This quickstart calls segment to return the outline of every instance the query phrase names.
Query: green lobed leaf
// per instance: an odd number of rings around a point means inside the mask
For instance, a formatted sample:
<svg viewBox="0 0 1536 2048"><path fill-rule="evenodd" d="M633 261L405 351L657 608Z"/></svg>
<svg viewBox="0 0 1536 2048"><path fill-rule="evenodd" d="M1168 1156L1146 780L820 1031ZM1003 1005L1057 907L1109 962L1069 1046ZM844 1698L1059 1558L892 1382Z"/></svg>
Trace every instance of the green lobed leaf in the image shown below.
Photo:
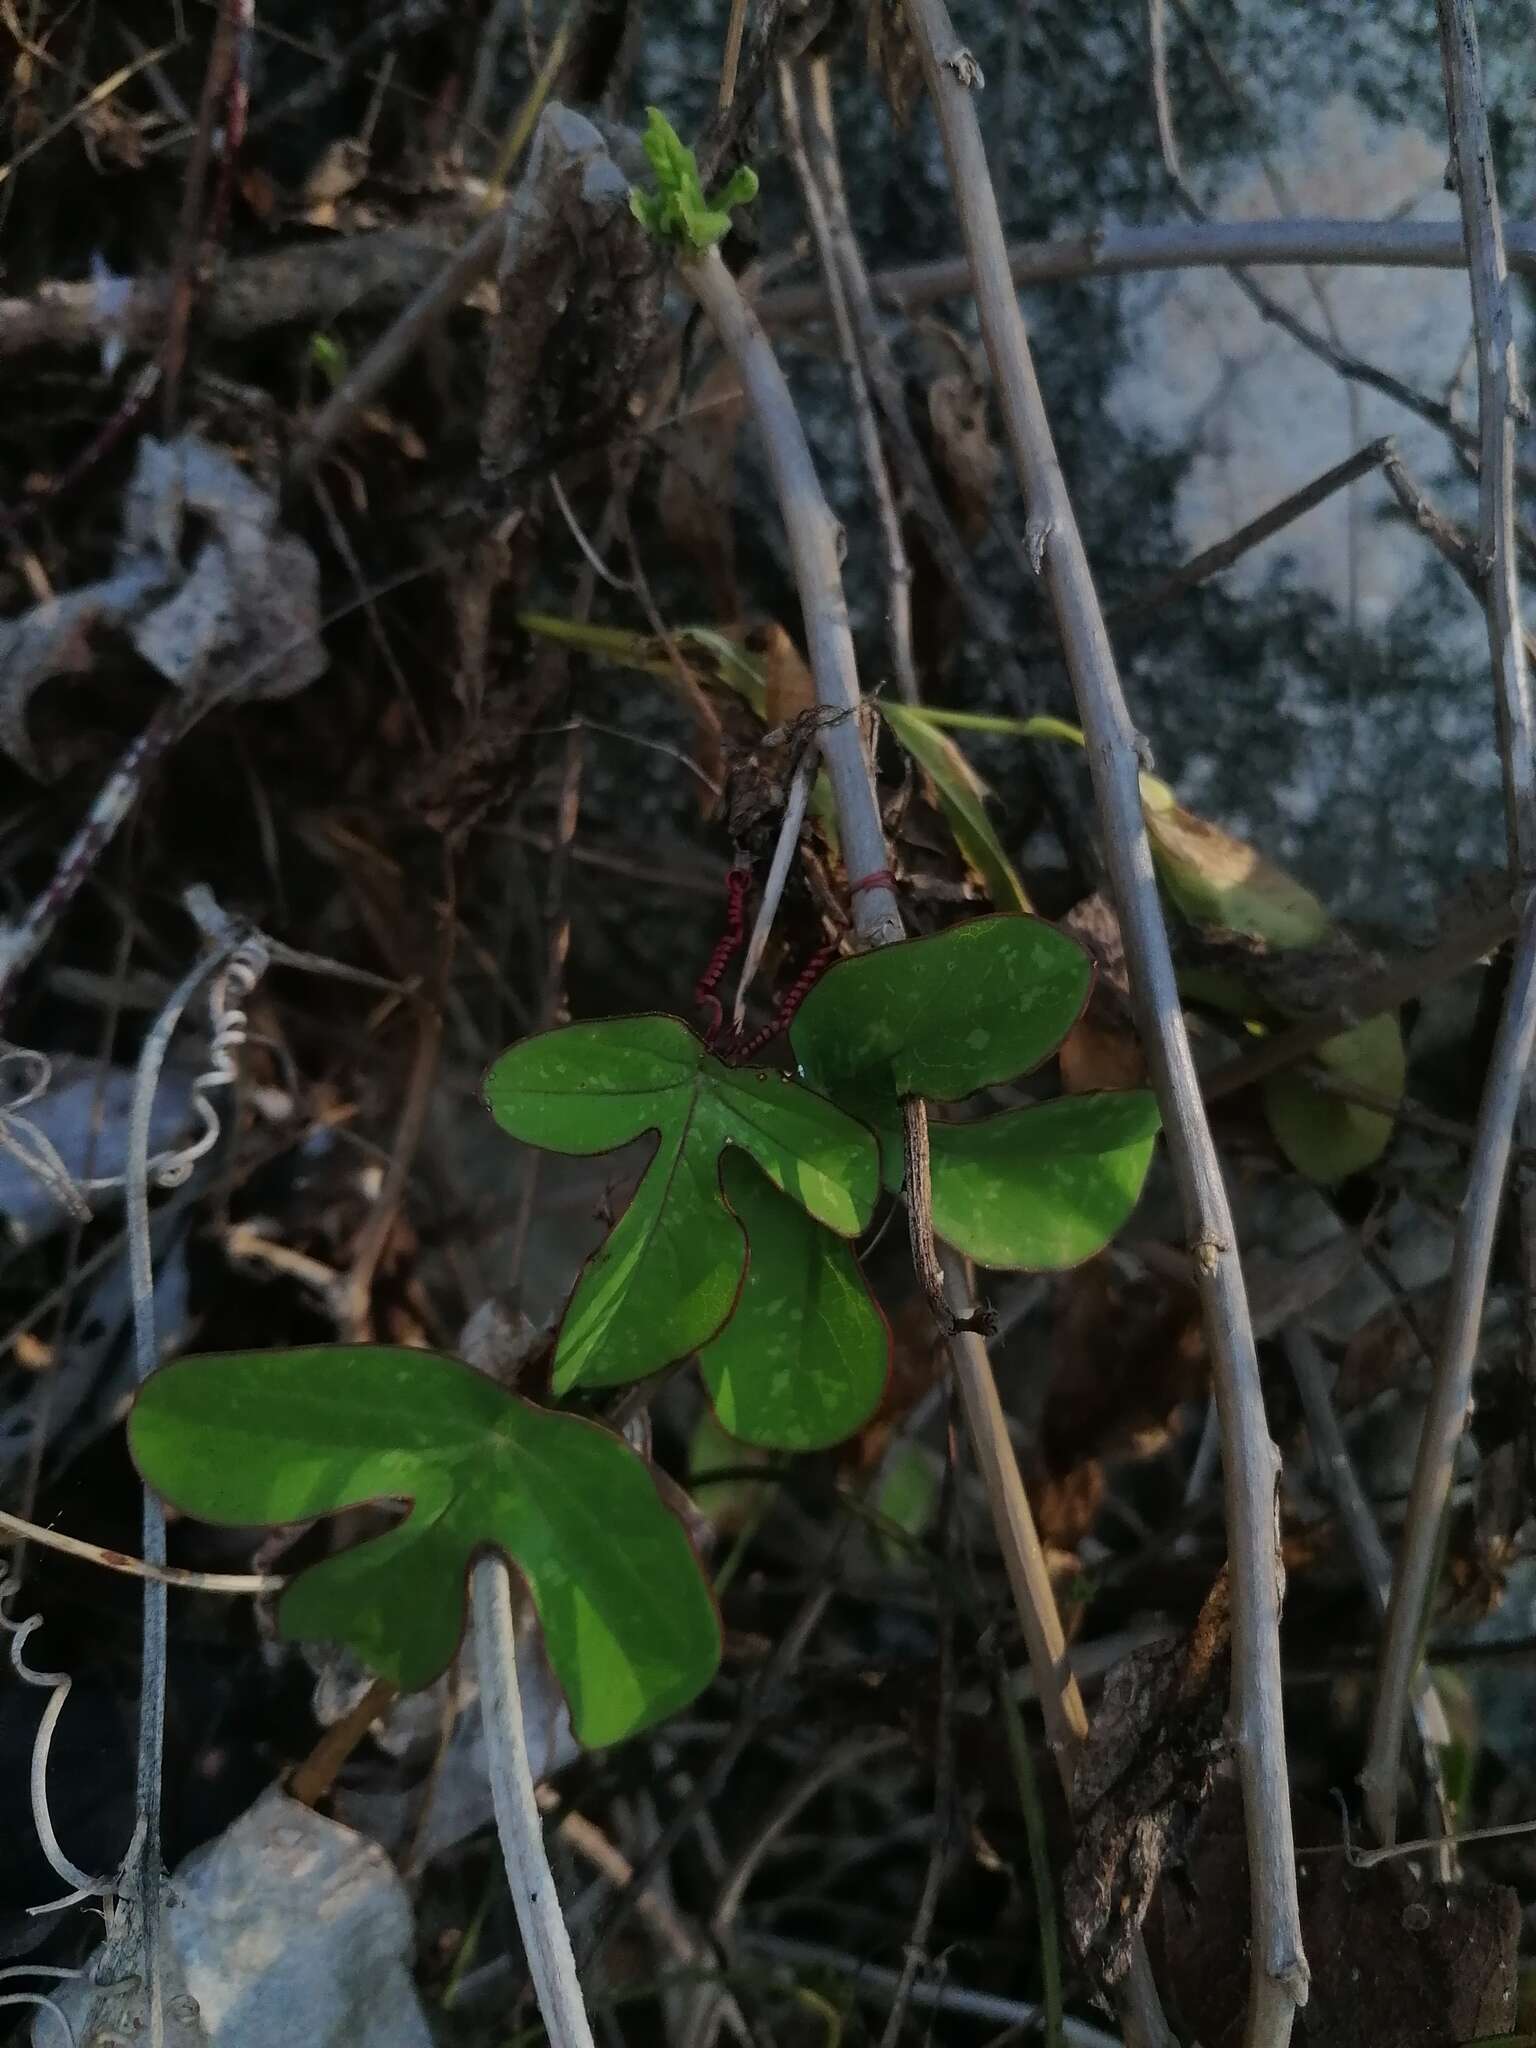
<svg viewBox="0 0 1536 2048"><path fill-rule="evenodd" d="M1041 1271L1071 1268L1100 1251L1120 1230L1139 1198L1160 1124L1154 1096L1145 1091L1070 1096L963 1124L929 1123L934 1233L984 1266Z"/></svg>
<svg viewBox="0 0 1536 2048"><path fill-rule="evenodd" d="M1376 1162L1392 1137L1393 1117L1344 1100L1314 1086L1304 1074L1286 1071L1267 1077L1261 1088L1267 1119L1277 1143L1297 1170L1318 1181L1331 1184ZM1320 1064L1340 1078L1367 1088L1397 1104L1406 1083L1406 1054L1396 1014L1382 1014L1322 1044L1315 1055Z"/></svg>
<svg viewBox="0 0 1536 2048"><path fill-rule="evenodd" d="M746 1276L734 1314L721 1333L700 1352L699 1364L721 1426L740 1442L797 1452L825 1448L854 1434L881 1402L889 1370L890 1334L849 1246L780 1194L746 1157L730 1152L724 1159L725 1197L746 1230L750 1251Z"/></svg>
<svg viewBox="0 0 1536 2048"><path fill-rule="evenodd" d="M858 1113L888 1124L894 1098L913 1096L948 1102L1029 1071L1048 1056L1081 1013L1093 972L1087 954L1072 939L1040 920L1018 915L999 915L969 921L935 937L914 939L836 964L801 1005L791 1030L791 1043L805 1079Z"/></svg>
<svg viewBox="0 0 1536 2048"><path fill-rule="evenodd" d="M726 1067L675 1017L641 1016L574 1025L527 1039L501 1056L486 1076L486 1100L496 1121L516 1138L561 1152L592 1155L655 1132L656 1150L620 1222L584 1270L560 1330L554 1387L619 1384L655 1371L707 1343L729 1318L742 1282L748 1249L741 1225L724 1204L720 1183L720 1155L733 1145L748 1153L778 1189L839 1236L853 1236L867 1226L878 1190L878 1153L872 1133L819 1094L772 1070Z"/></svg>
<svg viewBox="0 0 1536 2048"><path fill-rule="evenodd" d="M999 910L1029 912L1032 907L1021 879L1006 855L985 810L987 788L958 744L922 716L916 707L888 703L881 706L882 715L900 743L928 775L961 854L982 878L992 902Z"/></svg>
<svg viewBox="0 0 1536 2048"><path fill-rule="evenodd" d="M408 1692L429 1685L450 1663L464 1631L467 1571L477 1552L503 1552L528 1583L554 1673L567 1694L577 1735L593 1747L616 1741L688 1703L710 1679L719 1660L719 1618L682 1524L662 1501L648 1467L623 1441L591 1422L534 1407L452 1357L396 1347L340 1346L195 1357L171 1363L147 1380L128 1419L129 1448L144 1480L171 1505L206 1522L237 1525L285 1524L395 1498L410 1503L402 1524L300 1573L280 1598L279 1623L285 1637L343 1642L370 1668Z"/></svg>

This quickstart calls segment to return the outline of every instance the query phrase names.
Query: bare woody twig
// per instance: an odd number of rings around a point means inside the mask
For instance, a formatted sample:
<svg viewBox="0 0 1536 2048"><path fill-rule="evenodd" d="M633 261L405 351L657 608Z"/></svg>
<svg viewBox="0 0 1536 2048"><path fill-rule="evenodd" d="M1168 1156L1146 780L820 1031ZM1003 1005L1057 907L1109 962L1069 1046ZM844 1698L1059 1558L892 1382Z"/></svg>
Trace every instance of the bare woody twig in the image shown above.
<svg viewBox="0 0 1536 2048"><path fill-rule="evenodd" d="M1078 236L1009 245L1005 253L1012 281L1019 286L1185 268L1260 266L1461 268L1465 259L1460 235L1446 222L1393 222L1296 217L1272 220L1227 222L1210 220L1105 229ZM873 280L882 299L911 311L971 291L970 271L964 257L883 270ZM828 317L830 309L825 286L784 286L765 295L758 310L772 329ZM1536 226L1520 222L1506 227L1507 254L1514 271L1536 273Z"/></svg>
<svg viewBox="0 0 1536 2048"><path fill-rule="evenodd" d="M157 1564L35 1524L6 1512L0 1512L0 1534L19 1543L35 1544L120 1573L184 1589L228 1595L254 1595L279 1592L287 1581L271 1575L208 1573Z"/></svg>
<svg viewBox="0 0 1536 2048"><path fill-rule="evenodd" d="M551 2048L594 2048L578 1980L572 1948L545 1850L528 1753L517 1675L516 1642L509 1569L500 1557L486 1557L475 1562L471 1585L473 1627L487 1754L498 1832L525 1954Z"/></svg>
<svg viewBox="0 0 1536 2048"><path fill-rule="evenodd" d="M1178 222L1011 245L1010 273L1020 286L1186 268L1311 265L1453 270L1464 266L1463 240L1456 223L1291 218L1253 222ZM410 224L231 260L208 282L199 313L207 334L233 340L295 321L321 325L347 312L383 312L403 307L429 285L466 234L466 206L458 199ZM131 346L147 346L164 332L169 281L161 274L132 281L121 304L107 309L94 280L55 280L27 298L0 298L0 357L44 347L65 350L95 347L108 330ZM911 311L970 291L968 264L961 258L881 271L871 281L882 300ZM757 310L775 331L830 317L825 285L784 286L764 295ZM1510 223L1504 231L1509 266L1517 274L1536 275L1536 224Z"/></svg>
<svg viewBox="0 0 1536 2048"><path fill-rule="evenodd" d="M820 745L838 811L855 927L862 945L873 947L900 938L903 927L889 874L887 850L859 722L860 692L840 566L842 531L823 495L799 415L765 333L714 248L682 259L678 267L736 366L762 438L790 546L818 699L823 710L835 714L820 730Z"/></svg>
<svg viewBox="0 0 1536 2048"><path fill-rule="evenodd" d="M1284 1347L1301 1399L1314 1455L1336 1507L1357 1567L1378 1617L1384 1618L1390 1599L1391 1559L1354 1465L1329 1393L1327 1365L1316 1342L1304 1328L1294 1324L1284 1332ZM1414 1680L1412 1708L1426 1797L1426 1822L1438 1837L1452 1832L1452 1814L1439 1756L1453 1741L1443 1705L1431 1677L1421 1671ZM1455 1874L1447 1851L1443 1851L1438 1875L1447 1884Z"/></svg>
<svg viewBox="0 0 1536 2048"><path fill-rule="evenodd" d="M942 0L905 0L939 122L971 268L978 311L1013 456L1029 510L1029 535L1054 608L1083 726L1135 999L1190 1236L1213 1361L1221 1424L1233 1610L1233 1725L1242 1778L1252 1892L1253 1934L1247 2048L1283 2048L1308 1987L1298 1909L1283 1720L1278 1632L1281 1578L1275 1503L1279 1463L1266 1423L1252 1331L1231 1216L1192 1061L1140 806L1137 745L1083 546L1054 447L1014 287L972 97L977 68L955 35Z"/></svg>
<svg viewBox="0 0 1536 2048"><path fill-rule="evenodd" d="M1440 510L1393 451L1383 462L1383 471L1404 515L1417 531L1426 538L1459 577L1481 606L1484 602L1486 586L1478 545L1472 535ZM1523 626L1521 633L1527 671L1536 663L1536 635Z"/></svg>
<svg viewBox="0 0 1536 2048"><path fill-rule="evenodd" d="M1453 1253L1450 1305L1422 1428L1380 1666L1363 1782L1370 1823L1384 1847L1395 1840L1398 1756L1436 1564L1457 1444L1465 1426L1493 1240L1516 1122L1527 1145L1536 1133L1536 1091L1527 1075L1536 1033L1536 891L1532 889L1480 1106L1478 1132ZM1460 201L1471 289L1478 375L1480 504L1478 544L1505 792L1511 874L1524 892L1536 879L1536 728L1520 605L1514 512L1515 412L1521 405L1506 260L1487 123L1475 22L1470 0L1436 0L1454 175ZM1526 1190L1519 1203L1525 1304L1524 1349L1528 1367L1536 1346L1536 1193Z"/></svg>
<svg viewBox="0 0 1536 2048"><path fill-rule="evenodd" d="M913 652L911 598L912 572L849 302L849 294L840 266L832 215L829 206L831 139L826 130L824 96L813 84L810 130L815 139L815 164L802 123L800 85L796 67L785 64L779 70L780 104L790 162L795 171L829 297L833 323L853 405L863 465L874 495L886 557L887 623L894 681L903 701L915 703L920 697ZM820 84L826 83L824 59L820 67Z"/></svg>
<svg viewBox="0 0 1536 2048"><path fill-rule="evenodd" d="M1389 436L1368 444L1318 476L1212 546L1195 555L1167 575L1110 607L1106 615L1110 624L1130 620L1159 607L1222 572L1236 560L1378 466L1386 466L1393 457L1393 444Z"/></svg>
<svg viewBox="0 0 1536 2048"><path fill-rule="evenodd" d="M1518 912L1502 902L1452 929L1442 940L1422 954L1395 963L1359 983L1349 997L1268 1038L1253 1051L1214 1068L1202 1077L1201 1094L1207 1104L1236 1093L1306 1058L1328 1040L1377 1015L1395 1009L1482 960L1514 936L1519 926Z"/></svg>
<svg viewBox="0 0 1536 2048"><path fill-rule="evenodd" d="M1458 1221L1445 1326L1421 1433L1382 1650L1366 1765L1361 1775L1371 1827L1384 1846L1395 1840L1397 1772L1402 1727L1411 1701L1422 1624L1431 1588L1457 1445L1466 1423L1484 1297L1522 1082L1536 1038L1536 893L1527 902L1520 939L1479 1110L1477 1142L1469 1170L1467 1195Z"/></svg>
<svg viewBox="0 0 1536 2048"><path fill-rule="evenodd" d="M1275 325L1344 380L1376 390L1444 433L1452 442L1470 451L1476 447L1476 436L1458 420L1447 403L1431 397L1344 347L1330 319L1328 335L1315 332L1281 300L1254 279L1244 265L1232 260L1225 265L1231 279L1265 321ZM1163 165L1176 198L1192 219L1205 224L1209 216L1184 173L1176 137L1167 82L1164 0L1147 0L1153 101Z"/></svg>

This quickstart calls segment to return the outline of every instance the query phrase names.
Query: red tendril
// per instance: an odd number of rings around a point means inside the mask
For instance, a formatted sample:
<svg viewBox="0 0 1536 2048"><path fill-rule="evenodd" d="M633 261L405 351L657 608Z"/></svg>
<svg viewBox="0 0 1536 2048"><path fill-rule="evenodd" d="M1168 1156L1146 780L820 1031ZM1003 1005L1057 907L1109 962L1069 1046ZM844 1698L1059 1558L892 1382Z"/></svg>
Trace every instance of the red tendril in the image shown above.
<svg viewBox="0 0 1536 2048"><path fill-rule="evenodd" d="M750 868L733 866L726 878L727 900L726 927L694 989L694 1002L709 1018L704 1043L714 1046L724 1026L723 1008L715 993L730 961L739 949L744 937L746 896L752 880Z"/></svg>
<svg viewBox="0 0 1536 2048"><path fill-rule="evenodd" d="M816 950L778 1004L770 1021L757 1032L731 1049L731 1057L735 1063L745 1063L754 1057L771 1041L787 1030L807 996L837 956L840 949L840 940L833 939Z"/></svg>

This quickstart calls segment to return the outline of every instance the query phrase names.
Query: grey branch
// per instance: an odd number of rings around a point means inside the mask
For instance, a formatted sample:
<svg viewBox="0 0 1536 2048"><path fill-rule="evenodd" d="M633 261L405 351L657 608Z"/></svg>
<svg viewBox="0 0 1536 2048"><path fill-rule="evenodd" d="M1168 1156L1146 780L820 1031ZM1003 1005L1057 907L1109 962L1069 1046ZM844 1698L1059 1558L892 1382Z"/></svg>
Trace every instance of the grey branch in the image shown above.
<svg viewBox="0 0 1536 2048"><path fill-rule="evenodd" d="M715 249L682 259L679 269L738 370L766 453L791 553L818 700L828 718L818 738L837 807L856 932L866 947L901 937L901 916L891 886L869 880L888 871L888 857L860 721L860 689L841 575L843 532L826 501L794 402L765 333Z"/></svg>
<svg viewBox="0 0 1536 2048"><path fill-rule="evenodd" d="M1253 1903L1252 1982L1245 2038L1249 2048L1283 2048L1308 1987L1298 1910L1283 1720L1278 1630L1281 1580L1277 1548L1276 1497L1279 1463L1264 1414L1253 1335L1230 1212L1193 1065L1140 807L1136 740L1039 389L972 99L950 61L959 46L942 0L905 0L939 122L969 260L979 317L1032 530L1042 536L1042 563L1083 725L1134 994L1197 1270L1214 1368L1221 1425L1233 1607L1233 1728L1242 1777Z"/></svg>
<svg viewBox="0 0 1536 2048"><path fill-rule="evenodd" d="M1013 246L1007 253L1014 282L1022 286L1132 273L1232 265L1459 269L1465 261L1462 233L1455 222L1403 222L1298 217L1267 221L1179 223L1101 231ZM302 322L322 325L348 314L395 312L430 286L478 224L472 210L459 201L405 228L392 228L228 261L209 281L199 311L207 332L221 339L243 339L273 326ZM152 347L164 329L169 282L161 275L131 281L119 304L90 280L49 280L28 297L0 298L0 358L36 348L95 348L109 332L133 347ZM880 271L872 281L881 297L913 310L970 291L968 263L958 258ZM764 296L759 309L766 323L777 328L829 317L829 299L824 284L782 287ZM1505 227L1506 256L1513 272L1536 276L1536 224L1512 223Z"/></svg>
<svg viewBox="0 0 1536 2048"><path fill-rule="evenodd" d="M511 1894L531 1978L551 2048L593 2048L593 2039L579 1986L572 1948L546 1852L531 1772L517 1676L516 1641L509 1570L503 1559L487 1557L475 1562L471 1584L473 1631L494 1810Z"/></svg>
<svg viewBox="0 0 1536 2048"><path fill-rule="evenodd" d="M1453 1255L1450 1304L1423 1423L1382 1653L1363 1783L1369 1820L1383 1847L1395 1841L1398 1758L1417 1664L1421 1626L1432 1595L1441 1531L1458 1443L1466 1424L1494 1236L1517 1118L1524 1144L1536 1133L1536 1096L1527 1078L1536 1026L1536 898L1526 901L1522 932L1480 1105L1477 1134ZM1481 578L1493 677L1512 875L1527 890L1536 876L1536 730L1520 605L1514 505L1516 412L1523 404L1516 365L1506 255L1486 117L1475 20L1469 0L1436 0L1454 179L1459 195L1471 290L1478 382L1479 529L1475 569ZM1536 1193L1522 1191L1520 1206L1525 1358L1536 1348Z"/></svg>
<svg viewBox="0 0 1536 2048"><path fill-rule="evenodd" d="M1130 228L1116 227L1078 236L1014 244L1005 251L1010 276L1017 286L1186 268L1306 266L1459 269L1465 261L1462 237L1455 223L1384 221L1296 217L1262 221L1191 221ZM971 291L970 267L963 256L878 272L873 281L880 296L911 311ZM830 305L823 286L785 286L765 295L759 309L768 325L779 327L827 317ZM1536 276L1536 226L1520 222L1505 229L1506 252L1512 270ZM4 349L4 307L0 305L0 352Z"/></svg>
<svg viewBox="0 0 1536 2048"><path fill-rule="evenodd" d="M1383 1643L1366 1765L1361 1775L1371 1827L1384 1846L1395 1838L1397 1770L1402 1728L1412 1697L1422 1622L1433 1583L1441 1524L1449 1494L1456 1449L1466 1423L1485 1293L1522 1084L1536 1036L1536 893L1527 902L1515 962L1483 1092L1466 1198L1456 1228L1446 1321L1422 1427Z"/></svg>

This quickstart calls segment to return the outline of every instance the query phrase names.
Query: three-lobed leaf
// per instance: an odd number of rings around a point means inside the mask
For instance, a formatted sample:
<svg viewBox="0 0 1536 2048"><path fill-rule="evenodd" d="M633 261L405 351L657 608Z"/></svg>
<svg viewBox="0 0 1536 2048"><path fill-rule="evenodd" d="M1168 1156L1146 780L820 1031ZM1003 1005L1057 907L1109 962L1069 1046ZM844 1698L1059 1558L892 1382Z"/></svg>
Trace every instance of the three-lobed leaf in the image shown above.
<svg viewBox="0 0 1536 2048"><path fill-rule="evenodd" d="M573 1025L525 1040L496 1060L484 1085L489 1108L501 1127L526 1142L575 1155L599 1153L654 1132L656 1150L621 1219L582 1274L559 1334L554 1386L619 1384L659 1369L710 1341L732 1315L747 1264L747 1239L721 1188L721 1155L733 1146L749 1154L776 1188L829 1230L847 1238L867 1227L878 1190L878 1153L870 1131L821 1096L772 1070L727 1067L675 1017L641 1016Z"/></svg>
<svg viewBox="0 0 1536 2048"><path fill-rule="evenodd" d="M880 1135L886 1185L899 1189L904 1169L900 1102L905 1095L949 1102L1037 1067L1055 1048L1082 1010L1091 985L1091 962L1075 941L1035 918L1003 914L839 964L814 989L792 1025L792 1043L806 1077L873 1125ZM1051 1270L1071 1266L1099 1251L1123 1224L1140 1194L1159 1124L1154 1099L1143 1090L1120 1094L1076 1096L967 1123L929 1122L932 1216L936 1235L979 1262L993 1267Z"/></svg>
<svg viewBox="0 0 1536 2048"><path fill-rule="evenodd" d="M1040 920L1016 914L970 920L935 937L916 939L836 964L811 992L795 1017L790 1039L805 1080L862 1113L863 1104L885 1121L893 1100L912 1095L947 1103L1032 1070L1052 1052L1087 1002L1092 973L1089 957L1072 939Z"/></svg>
<svg viewBox="0 0 1536 2048"><path fill-rule="evenodd" d="M839 1443L863 1427L878 1406L887 1383L890 1353L890 1332L849 1246L781 1194L741 1153L727 1153L724 1163L725 1196L746 1230L751 1255L736 1312L721 1333L700 1352L699 1365L720 1423L736 1441L763 1447L805 1452Z"/></svg>
<svg viewBox="0 0 1536 2048"><path fill-rule="evenodd" d="M462 1638L468 1567L485 1550L501 1551L526 1578L555 1674L567 1695L577 1736L593 1747L616 1741L688 1703L714 1675L720 1648L718 1614L683 1526L663 1501L648 1467L623 1441L594 1423L534 1407L452 1357L396 1347L344 1346L189 1357L161 1369L143 1386L128 1422L130 1450L145 1482L171 1504L205 1522L239 1525L289 1524L375 1502L404 1500L406 1518L387 1532L302 1571L282 1594L277 1617L286 1638L337 1640L404 1691L421 1689L447 1668Z"/></svg>
<svg viewBox="0 0 1536 2048"><path fill-rule="evenodd" d="M1160 1124L1154 1098L1145 1090L1075 1095L963 1124L930 1123L932 1210L935 1234L984 1266L1035 1271L1063 1270L1079 1264L1103 1249L1125 1222L1140 1195Z"/></svg>

